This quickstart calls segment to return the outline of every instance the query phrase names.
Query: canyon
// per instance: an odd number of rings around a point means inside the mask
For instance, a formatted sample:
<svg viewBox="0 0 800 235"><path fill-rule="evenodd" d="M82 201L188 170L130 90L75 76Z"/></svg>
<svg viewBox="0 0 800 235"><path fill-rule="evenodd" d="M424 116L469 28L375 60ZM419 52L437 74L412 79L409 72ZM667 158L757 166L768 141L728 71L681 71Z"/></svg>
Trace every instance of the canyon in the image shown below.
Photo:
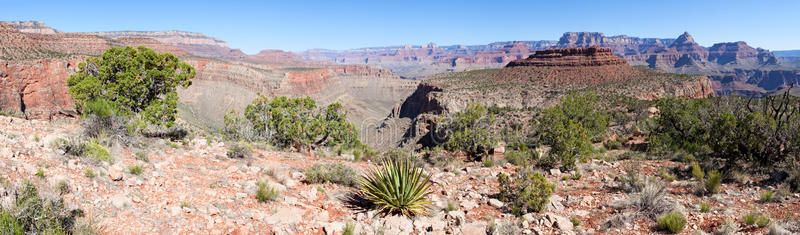
<svg viewBox="0 0 800 235"><path fill-rule="evenodd" d="M238 50L228 48L225 42L202 34L177 31L153 32L128 31L93 33L64 33L51 29L41 22L17 23L0 23L0 105L0 109L18 113L26 118L47 119L76 115L72 102L67 91L66 80L88 56L97 56L110 47L129 46L146 46L158 52L168 52L174 54L197 69L197 75L189 88L179 90L180 102L179 107L182 118L197 125L210 128L220 128L223 115L229 111L242 109L259 93L271 96L310 96L322 103L341 102L349 113L350 121L354 123L381 119L389 114L393 106L412 93L418 82L399 78L387 70L365 65L338 65L303 60L298 54L277 50L264 50L255 55L247 55Z"/></svg>
<svg viewBox="0 0 800 235"><path fill-rule="evenodd" d="M779 59L771 51L752 47L743 41L718 43L708 47L700 46L687 31L675 38L642 38L623 35L609 36L596 32L566 32L556 41L513 41L471 46L458 45L452 46L437 46L433 43L421 46L366 48L341 51L321 50L311 50L301 53L306 59L343 64L366 64L378 66L389 70L404 78L417 79L444 72L458 72L478 69L501 68L513 60L525 58L538 50L558 48L585 47L597 46L611 49L612 53L625 59L630 65L647 67L672 73L676 73L708 76L713 82L715 92L721 96L734 93L752 96L761 96L780 90L800 81L800 64L790 59Z"/></svg>

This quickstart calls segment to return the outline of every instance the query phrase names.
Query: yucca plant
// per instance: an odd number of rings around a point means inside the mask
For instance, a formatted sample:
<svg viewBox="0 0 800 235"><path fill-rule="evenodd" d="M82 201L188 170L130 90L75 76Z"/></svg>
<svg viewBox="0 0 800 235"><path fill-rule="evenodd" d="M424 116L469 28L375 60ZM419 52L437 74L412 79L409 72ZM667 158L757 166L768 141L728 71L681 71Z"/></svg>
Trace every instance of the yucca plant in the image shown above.
<svg viewBox="0 0 800 235"><path fill-rule="evenodd" d="M361 190L366 196L366 198L376 205L383 212L393 214L402 214L410 217L419 214L426 214L431 201L427 201L426 197L430 194L429 189L429 182L430 176L424 174L422 169L414 166L411 162L404 160L385 160L382 164L382 168L375 168L362 177L360 184Z"/></svg>

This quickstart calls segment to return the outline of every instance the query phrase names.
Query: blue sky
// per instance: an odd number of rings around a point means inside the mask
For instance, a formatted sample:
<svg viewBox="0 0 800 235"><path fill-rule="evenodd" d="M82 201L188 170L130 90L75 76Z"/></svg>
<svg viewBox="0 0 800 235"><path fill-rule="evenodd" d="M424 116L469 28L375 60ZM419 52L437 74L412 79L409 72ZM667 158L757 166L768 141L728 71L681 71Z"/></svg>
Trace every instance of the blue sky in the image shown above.
<svg viewBox="0 0 800 235"><path fill-rule="evenodd" d="M442 45L462 44L467 45L516 40L557 40L564 31L594 31L612 35L622 34L643 37L673 38L688 30L702 46L710 46L715 42L745 41L753 46L774 50L800 49L800 0L750 1L739 0L691 1L678 0L660 1L503 1L413 1L312 1L296 0L274 1L109 1L52 1L0 0L0 21L25 20L43 21L54 28L68 32L135 30L179 30L199 32L226 40L232 48L240 48L247 53L256 53L262 49L277 49L300 51L312 48L342 49L409 44L417 45L432 42Z"/></svg>

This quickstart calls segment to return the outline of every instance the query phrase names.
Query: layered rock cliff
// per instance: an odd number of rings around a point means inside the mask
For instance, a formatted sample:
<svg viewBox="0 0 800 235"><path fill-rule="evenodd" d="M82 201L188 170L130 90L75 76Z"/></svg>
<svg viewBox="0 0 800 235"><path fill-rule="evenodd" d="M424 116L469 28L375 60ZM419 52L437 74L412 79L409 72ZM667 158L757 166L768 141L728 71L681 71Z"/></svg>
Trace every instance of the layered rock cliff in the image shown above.
<svg viewBox="0 0 800 235"><path fill-rule="evenodd" d="M309 96L325 104L340 101L350 113L349 118L361 131L390 114L395 107L416 88L418 82L401 79L387 70L364 65L333 65L306 62L298 54L277 50L265 50L258 54L251 56L229 48L219 40L207 38L201 34L174 31L168 32L57 33L25 33L10 24L0 23L0 109L22 113L28 118L47 118L76 115L66 85L66 80L76 69L77 65L89 56L97 56L112 46L145 46L160 52L173 53L196 68L197 74L191 87L179 90L180 101L179 110L181 117L200 126L221 127L223 115L232 109L242 109L259 93L269 96ZM205 53L210 54L209 58L197 57Z"/></svg>
<svg viewBox="0 0 800 235"><path fill-rule="evenodd" d="M609 48L591 47L589 48L574 48L541 50L527 58L510 62L505 68L493 70L483 70L437 75L423 81L416 90L404 103L400 112L400 117L412 117L424 113L433 113L456 112L466 107L467 103L473 102L488 106L508 107L518 109L535 107L542 108L555 104L561 96L568 92L580 89L603 94L618 95L650 100L668 96L705 97L713 96L712 83L707 77L670 74L648 69L638 69L628 65L624 59L614 55Z"/></svg>

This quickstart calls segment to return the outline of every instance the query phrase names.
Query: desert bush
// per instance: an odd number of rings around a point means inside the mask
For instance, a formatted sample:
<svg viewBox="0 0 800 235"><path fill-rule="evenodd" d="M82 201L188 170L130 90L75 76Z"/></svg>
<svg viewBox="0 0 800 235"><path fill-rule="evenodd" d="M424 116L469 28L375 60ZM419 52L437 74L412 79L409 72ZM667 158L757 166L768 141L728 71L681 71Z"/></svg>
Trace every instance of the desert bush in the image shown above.
<svg viewBox="0 0 800 235"><path fill-rule="evenodd" d="M316 102L309 97L297 98L277 97L271 100L260 94L251 104L246 107L242 117L234 111L225 116L225 127L221 132L226 139L251 141L256 140L267 141L279 147L290 147L311 149L321 146L328 146L333 147L338 146L349 149L361 146L355 127L346 120L346 113L340 103L332 103L323 109L317 108Z"/></svg>
<svg viewBox="0 0 800 235"><path fill-rule="evenodd" d="M555 189L555 184L550 183L540 172L535 172L531 170L523 170L520 172L516 173L510 177L502 173L498 175L499 189L499 199L507 203L512 213L517 216L521 216L529 212L543 212L548 202L549 198Z"/></svg>
<svg viewBox="0 0 800 235"><path fill-rule="evenodd" d="M239 159L248 158L252 155L252 148L246 143L240 142L236 142L231 144L229 148L228 147L227 156L230 158L235 158Z"/></svg>
<svg viewBox="0 0 800 235"><path fill-rule="evenodd" d="M761 194L761 202L771 202L773 199L773 191L769 190L767 190Z"/></svg>
<svg viewBox="0 0 800 235"><path fill-rule="evenodd" d="M685 151L700 157L713 157L725 160L725 169L733 169L753 166L744 169L770 169L788 161L792 156L796 156L800 151L800 103L796 97L790 96L786 94L756 99L751 99L735 96L701 99L667 98L657 102L660 113L653 123L649 146L651 151L663 153Z"/></svg>
<svg viewBox="0 0 800 235"><path fill-rule="evenodd" d="M622 147L622 142L623 140L618 139L620 138L617 138L613 139L606 141L603 145L605 148L610 150L621 149Z"/></svg>
<svg viewBox="0 0 800 235"><path fill-rule="evenodd" d="M685 227L687 221L684 215L678 212L673 212L662 216L657 219L657 223L659 228L669 231L671 233L680 233Z"/></svg>
<svg viewBox="0 0 800 235"><path fill-rule="evenodd" d="M52 199L41 197L36 186L28 181L19 187L14 195L14 202L9 205L9 207L0 208L0 231L4 234L72 234L75 228L75 222L78 217L82 216L82 211L78 210L67 210L62 200L59 198Z"/></svg>
<svg viewBox="0 0 800 235"><path fill-rule="evenodd" d="M259 202L265 202L272 201L276 200L280 193L279 191L271 186L266 182L261 181L263 182L261 182L256 183L258 188L256 192L256 197Z"/></svg>
<svg viewBox="0 0 800 235"><path fill-rule="evenodd" d="M705 188L705 193L712 194L718 193L720 190L719 188L721 184L722 176L718 171L714 170L713 170L708 173L708 179L704 182Z"/></svg>
<svg viewBox="0 0 800 235"><path fill-rule="evenodd" d="M445 137L443 145L446 150L451 151L462 151L479 160L486 155L497 145L498 139L496 134L492 133L490 129L494 124L495 120L494 115L489 113L485 107L475 103L469 103L466 109L451 115L440 117L439 123L442 123L436 128L438 132L444 132L440 135Z"/></svg>
<svg viewBox="0 0 800 235"><path fill-rule="evenodd" d="M657 178L653 177L647 177L642 181L643 185L641 191L631 197L631 204L641 212L648 216L652 217L672 211L674 209L674 205L667 197L668 193L663 182Z"/></svg>
<svg viewBox="0 0 800 235"><path fill-rule="evenodd" d="M352 167L339 163L317 163L305 172L306 181L310 183L333 183L348 186L354 186L357 184L358 174Z"/></svg>
<svg viewBox="0 0 800 235"><path fill-rule="evenodd" d="M142 174L143 172L143 171L142 167L138 165L134 165L129 168L129 173L137 176Z"/></svg>
<svg viewBox="0 0 800 235"><path fill-rule="evenodd" d="M364 175L360 183L361 192L365 194L367 199L376 205L380 211L392 214L402 214L407 216L411 216L421 214L427 214L427 210L431 202L425 199L431 192L429 191L430 183L429 184L430 176L426 175L421 168L415 167L409 161L395 160L389 160L382 163L383 168L376 168Z"/></svg>
<svg viewBox="0 0 800 235"><path fill-rule="evenodd" d="M755 225L759 227L765 227L769 224L770 220L769 216L766 214L754 211L746 214L742 217L742 221L747 225Z"/></svg>
<svg viewBox="0 0 800 235"><path fill-rule="evenodd" d="M608 125L609 116L599 109L597 103L597 96L591 93L579 95L570 95L562 99L562 103L554 107L545 110L539 120L539 132L536 134L543 144L551 146L550 155L556 156L566 168L570 169L574 168L576 161L584 161L589 157L593 150L591 144L591 140L598 137L604 132Z"/></svg>
<svg viewBox="0 0 800 235"><path fill-rule="evenodd" d="M572 216L571 216L570 220L573 225L574 226L576 227L580 225L581 223L580 219L576 218L578 217Z"/></svg>
<svg viewBox="0 0 800 235"><path fill-rule="evenodd" d="M584 93L582 94L570 94L562 99L560 104L554 107L544 110L540 122L545 133L553 133L546 128L559 125L563 126L572 121L581 125L585 130L587 136L590 140L598 137L605 132L608 126L610 117L601 107L598 101L598 96L593 93Z"/></svg>
<svg viewBox="0 0 800 235"><path fill-rule="evenodd" d="M188 87L195 74L194 68L188 64L180 61L177 57L169 53L159 54L148 48L140 46L136 49L129 47L122 48L114 47L107 50L99 57L91 57L78 65L78 72L70 76L67 83L71 97L76 101L76 108L82 112L86 112L90 102L97 101L110 105L121 115L126 115L141 113L144 119L153 124L170 126L174 124L178 97L176 86ZM94 113L102 116L106 113Z"/></svg>
<svg viewBox="0 0 800 235"><path fill-rule="evenodd" d="M83 156L94 161L102 161L112 163L114 159L106 148L99 144L96 139L91 139L89 142L85 143L85 148L86 150Z"/></svg>
<svg viewBox="0 0 800 235"><path fill-rule="evenodd" d="M691 166L692 174L693 178L694 178L697 180L703 180L705 176L703 169L701 168L697 162L693 162Z"/></svg>
<svg viewBox="0 0 800 235"><path fill-rule="evenodd" d="M75 157L83 156L86 152L86 144L84 140L78 137L73 136L66 139L59 139L54 142L54 147L62 151L66 155L77 156Z"/></svg>
<svg viewBox="0 0 800 235"><path fill-rule="evenodd" d="M711 209L709 204L705 202L701 202L703 203L700 203L700 211L704 213L706 213L710 211L710 209Z"/></svg>

